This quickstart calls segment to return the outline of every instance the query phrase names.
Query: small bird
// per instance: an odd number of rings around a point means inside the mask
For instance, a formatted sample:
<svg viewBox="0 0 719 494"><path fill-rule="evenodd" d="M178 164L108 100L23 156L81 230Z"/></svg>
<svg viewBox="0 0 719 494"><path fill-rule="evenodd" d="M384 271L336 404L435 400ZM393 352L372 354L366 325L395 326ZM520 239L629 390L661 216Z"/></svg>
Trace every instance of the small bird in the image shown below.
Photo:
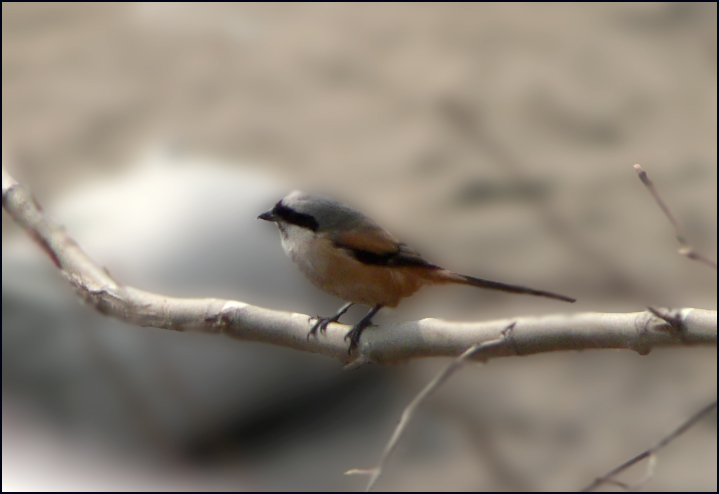
<svg viewBox="0 0 719 494"><path fill-rule="evenodd" d="M344 204L325 197L294 191L276 203L274 207L256 218L276 223L280 232L283 249L301 271L315 286L347 302L333 317L318 317L308 333L308 338L316 335L318 330L324 334L329 323L336 322L354 303L373 307L344 337L350 341L348 353L357 347L363 330L371 324L371 320L382 307L396 307L402 299L410 296L426 285L455 283L513 293L545 297L573 303L576 299L550 292L477 278L448 271L423 259L415 250L400 242L368 216Z"/></svg>

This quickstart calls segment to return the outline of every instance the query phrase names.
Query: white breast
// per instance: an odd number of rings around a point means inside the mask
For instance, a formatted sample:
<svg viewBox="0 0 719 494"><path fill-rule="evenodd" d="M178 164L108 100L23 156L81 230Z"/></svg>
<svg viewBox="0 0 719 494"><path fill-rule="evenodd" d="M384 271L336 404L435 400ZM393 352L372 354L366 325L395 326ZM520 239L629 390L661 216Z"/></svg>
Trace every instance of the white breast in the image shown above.
<svg viewBox="0 0 719 494"><path fill-rule="evenodd" d="M308 229L289 224L283 224L281 233L282 241L282 245L285 252L292 260L301 272L315 284L319 286L324 285L323 280L326 268L326 264L323 260L317 245L317 238L315 233Z"/></svg>

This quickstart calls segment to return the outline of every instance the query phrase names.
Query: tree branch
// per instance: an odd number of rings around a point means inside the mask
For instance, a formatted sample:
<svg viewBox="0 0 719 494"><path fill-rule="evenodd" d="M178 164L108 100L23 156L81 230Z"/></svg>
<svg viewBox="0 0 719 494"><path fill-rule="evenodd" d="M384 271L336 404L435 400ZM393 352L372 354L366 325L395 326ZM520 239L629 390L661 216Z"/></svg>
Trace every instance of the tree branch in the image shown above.
<svg viewBox="0 0 719 494"><path fill-rule="evenodd" d="M347 326L331 323L325 337L307 339L308 317L304 315L270 310L231 300L174 298L147 292L118 283L107 270L97 265L67 233L64 228L45 214L26 188L14 180L2 166L2 207L40 246L83 300L101 313L137 325L184 331L190 330L211 333L223 333L240 340L257 341L318 353L344 361L348 360L344 338ZM470 347L495 340L509 323L516 322L515 330L499 344L481 348L471 357L477 360L555 351L599 348L632 349L643 355L658 346L676 346L690 344L716 344L717 311L686 308L673 311L678 324L670 324L648 312L621 314L589 313L516 318L478 323L454 323L430 319L369 329L364 333L359 349L358 362L387 362L431 356L458 356Z"/></svg>

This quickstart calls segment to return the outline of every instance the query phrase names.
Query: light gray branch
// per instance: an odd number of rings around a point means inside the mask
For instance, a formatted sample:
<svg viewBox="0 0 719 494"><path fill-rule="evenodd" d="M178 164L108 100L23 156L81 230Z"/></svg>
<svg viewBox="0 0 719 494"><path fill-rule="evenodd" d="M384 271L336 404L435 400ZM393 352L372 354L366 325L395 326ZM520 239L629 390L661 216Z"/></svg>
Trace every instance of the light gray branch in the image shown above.
<svg viewBox="0 0 719 494"><path fill-rule="evenodd" d="M82 299L102 313L136 325L184 331L223 333L237 339L262 342L318 353L344 361L352 360L347 354L346 325L330 324L326 336L307 339L308 315L269 310L236 301L216 299L181 299L151 293L117 283L107 270L97 265L67 233L64 228L46 215L25 187L15 181L3 167L2 184L3 209L24 228L60 270ZM663 311L673 324L648 312L620 314L591 313L516 318L478 323L455 323L431 319L366 329L359 347L359 362L391 362L413 358L437 356L458 356L468 348L496 339L504 328L514 321L514 332L500 344L483 347L471 357L482 360L499 357L557 351L601 348L630 349L646 355L653 347L695 344L717 344L717 311L686 308L673 311Z"/></svg>

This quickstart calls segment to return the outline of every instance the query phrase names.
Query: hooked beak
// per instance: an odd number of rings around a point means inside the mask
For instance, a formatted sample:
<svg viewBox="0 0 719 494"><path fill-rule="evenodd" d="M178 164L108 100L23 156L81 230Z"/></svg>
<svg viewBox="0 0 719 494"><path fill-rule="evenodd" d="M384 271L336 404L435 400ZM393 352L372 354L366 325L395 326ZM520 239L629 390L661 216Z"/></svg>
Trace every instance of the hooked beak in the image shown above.
<svg viewBox="0 0 719 494"><path fill-rule="evenodd" d="M256 218L263 220L271 222L275 222L278 218L273 214L271 210L261 214Z"/></svg>

